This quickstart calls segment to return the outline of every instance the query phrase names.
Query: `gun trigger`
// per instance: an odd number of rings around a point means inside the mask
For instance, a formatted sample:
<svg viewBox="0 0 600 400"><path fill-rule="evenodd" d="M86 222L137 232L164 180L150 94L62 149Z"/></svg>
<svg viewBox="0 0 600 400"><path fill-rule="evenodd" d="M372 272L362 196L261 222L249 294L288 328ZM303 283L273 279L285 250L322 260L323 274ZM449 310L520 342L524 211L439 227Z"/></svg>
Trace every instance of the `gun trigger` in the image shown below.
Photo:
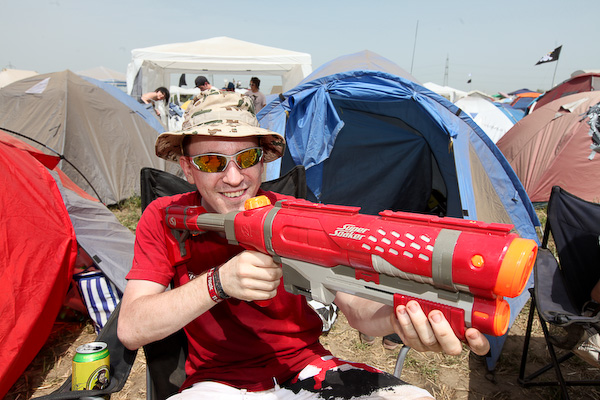
<svg viewBox="0 0 600 400"><path fill-rule="evenodd" d="M177 241L178 242L181 259L185 259L189 256L188 251L186 244L187 239L190 237L190 232L186 230L187 231L182 231L174 229L170 230Z"/></svg>

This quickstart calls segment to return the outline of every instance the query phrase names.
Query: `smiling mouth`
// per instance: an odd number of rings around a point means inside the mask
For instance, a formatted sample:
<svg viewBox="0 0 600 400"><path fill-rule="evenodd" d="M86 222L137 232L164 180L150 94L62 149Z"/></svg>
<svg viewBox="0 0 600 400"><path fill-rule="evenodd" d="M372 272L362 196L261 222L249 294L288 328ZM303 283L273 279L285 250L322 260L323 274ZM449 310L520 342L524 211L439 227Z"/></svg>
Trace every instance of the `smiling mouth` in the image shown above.
<svg viewBox="0 0 600 400"><path fill-rule="evenodd" d="M239 190L241 191L231 192L224 192L222 193L225 197L232 198L238 197L243 195L245 191L246 190Z"/></svg>

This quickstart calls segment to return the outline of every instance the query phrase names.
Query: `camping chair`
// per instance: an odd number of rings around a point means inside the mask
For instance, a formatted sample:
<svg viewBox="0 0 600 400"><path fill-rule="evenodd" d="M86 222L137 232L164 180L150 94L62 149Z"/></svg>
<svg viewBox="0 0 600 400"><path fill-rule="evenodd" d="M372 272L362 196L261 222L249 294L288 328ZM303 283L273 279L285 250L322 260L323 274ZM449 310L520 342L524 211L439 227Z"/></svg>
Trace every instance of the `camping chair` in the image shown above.
<svg viewBox="0 0 600 400"><path fill-rule="evenodd" d="M185 361L187 354L187 340L184 332L181 330L160 341L144 346L147 363L147 400L154 400L164 399L177 392L185 379ZM141 172L141 183L142 211L153 200L158 197L196 190L195 186L180 178L166 172L150 168L143 168ZM265 182L261 185L262 189L305 199L307 194L305 171L303 166L296 166L283 176L277 179ZM394 372L395 376L400 377L404 361L410 347L403 345L398 356Z"/></svg>
<svg viewBox="0 0 600 400"><path fill-rule="evenodd" d="M547 209L547 221L542 242L534 270L534 286L531 291L531 302L518 381L523 387L540 386L560 386L563 399L569 399L567 386L593 386L600 385L600 380L566 380L561 370L561 364L575 355L573 351L585 331L593 333L600 332L600 316L583 316L584 305L590 300L590 292L600 277L600 248L599 244L600 226L600 205L585 201L556 186L552 190ZM534 316L536 310L542 329L551 362L525 377L525 372ZM550 234L553 237L558 255L559 263L547 247ZM556 376L555 380L536 380L541 374L553 369ZM567 350L567 354L557 357L556 347Z"/></svg>

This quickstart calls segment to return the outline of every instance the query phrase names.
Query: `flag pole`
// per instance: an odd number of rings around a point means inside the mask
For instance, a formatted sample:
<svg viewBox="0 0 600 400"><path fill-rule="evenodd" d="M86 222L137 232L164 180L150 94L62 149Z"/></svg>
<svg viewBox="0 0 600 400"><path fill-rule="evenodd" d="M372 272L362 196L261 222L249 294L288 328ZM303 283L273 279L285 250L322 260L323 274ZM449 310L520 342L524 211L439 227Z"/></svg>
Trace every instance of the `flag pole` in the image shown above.
<svg viewBox="0 0 600 400"><path fill-rule="evenodd" d="M410 72L412 76L413 71L413 67L415 54L417 38L418 31L418 27L419 21L417 20L415 35L413 50L411 65L411 69Z"/></svg>
<svg viewBox="0 0 600 400"><path fill-rule="evenodd" d="M556 61L554 73L552 82L551 89L554 87L554 83L557 69L558 63L559 60L557 59Z"/></svg>

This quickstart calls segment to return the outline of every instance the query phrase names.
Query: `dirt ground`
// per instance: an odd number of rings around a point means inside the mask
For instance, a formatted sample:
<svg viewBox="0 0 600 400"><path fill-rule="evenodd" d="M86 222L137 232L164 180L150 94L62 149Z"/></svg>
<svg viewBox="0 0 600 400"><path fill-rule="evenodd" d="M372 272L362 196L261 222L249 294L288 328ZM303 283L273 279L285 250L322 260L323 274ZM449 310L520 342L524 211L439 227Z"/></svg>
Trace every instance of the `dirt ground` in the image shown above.
<svg viewBox="0 0 600 400"><path fill-rule="evenodd" d="M410 350L403 366L402 377L405 381L427 389L437 400L479 400L484 399L505 400L526 399L535 400L560 399L558 389L553 387L524 389L517 382L522 351L528 306L526 307L513 326L494 374L488 374L481 361L476 359L466 350L459 356L454 357L431 353L420 353ZM70 376L72 359L78 346L94 340L95 334L90 321L79 322L56 322L51 336L42 350L6 396L6 400L19 400L35 398L50 393L58 388ZM331 331L322 337L322 343L337 356L349 360L370 364L388 372L393 373L399 350L385 350L379 341L370 346L361 343L357 332L348 325L344 316L340 314ZM129 378L123 390L111 396L111 400L134 399L144 399L146 395L145 359L141 350ZM600 369L575 358L568 362L568 379L581 379L598 377ZM548 360L539 325L536 319L537 330L532 342L529 371ZM573 387L568 390L572 398L581 400L600 399L600 387Z"/></svg>

